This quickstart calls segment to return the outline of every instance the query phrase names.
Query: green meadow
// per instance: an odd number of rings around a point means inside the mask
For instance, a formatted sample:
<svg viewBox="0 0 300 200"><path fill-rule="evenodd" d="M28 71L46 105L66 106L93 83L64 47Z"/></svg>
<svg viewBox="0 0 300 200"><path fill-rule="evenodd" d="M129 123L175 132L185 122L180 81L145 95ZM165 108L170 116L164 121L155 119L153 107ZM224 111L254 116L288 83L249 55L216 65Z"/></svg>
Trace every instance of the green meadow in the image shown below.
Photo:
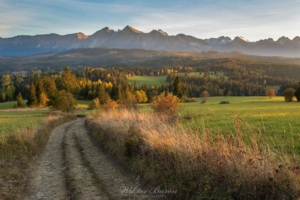
<svg viewBox="0 0 300 200"><path fill-rule="evenodd" d="M263 96L257 97L212 97L208 98L207 102L203 104L201 98L196 98L196 102L180 103L180 115L187 118L186 122L193 125L208 126L213 130L234 131L234 122L237 116L242 117L242 121L254 127L260 127L273 132L274 133L281 133L292 132L295 134L300 134L300 103L296 102L284 102L284 97L275 97L271 98ZM140 104L140 108L143 110L150 110L149 104ZM230 104L220 104L221 101L228 101Z"/></svg>
<svg viewBox="0 0 300 200"><path fill-rule="evenodd" d="M199 134L203 134L203 130L212 134L226 134L235 135L238 128L244 133L242 134L250 139L254 135L259 135L273 148L279 148L285 151L300 154L300 103L296 102L284 102L284 97L275 97L271 98L263 96L259 96L257 97L209 97L206 103L202 104L200 98L196 98L196 102L184 103L180 103L180 116L182 116L184 126L199 130ZM141 104L140 108L145 111L150 110L149 104ZM221 101L229 101L229 104L220 104Z"/></svg>
<svg viewBox="0 0 300 200"><path fill-rule="evenodd" d="M129 83L133 85L136 80L136 82L139 86L140 85L146 84L150 86L160 86L164 84L165 85L169 85L168 81L167 83L166 80L166 75L162 76L138 76L130 77L128 81Z"/></svg>
<svg viewBox="0 0 300 200"><path fill-rule="evenodd" d="M15 101L11 101L13 102L6 102L0 103L0 113L1 111L1 110L5 109L9 109L14 107L14 105L18 102Z"/></svg>
<svg viewBox="0 0 300 200"><path fill-rule="evenodd" d="M0 135L4 135L14 131L26 129L24 128L31 128L36 126L44 122L46 118L46 114L48 111L48 109L30 109L24 108L26 109L10 109L0 110Z"/></svg>
<svg viewBox="0 0 300 200"><path fill-rule="evenodd" d="M208 99L207 103L201 105L201 100L197 98L197 102L189 103L182 103L183 107L181 114L184 118L184 125L195 129L199 129L202 134L204 129L205 130L212 134L229 134L234 135L239 131L241 131L246 139L250 140L254 137L261 137L270 148L279 149L284 152L300 155L300 103L296 102L284 102L284 97L274 97L270 99L267 97L213 97ZM229 101L231 104L220 104L221 101Z"/></svg>
<svg viewBox="0 0 300 200"><path fill-rule="evenodd" d="M197 102L187 103L182 103L183 109L181 112L182 115L193 114L199 114L196 121L201 122L201 125L205 124L215 129L228 130L233 130L233 123L236 117L240 116L244 122L246 122L253 126L264 128L277 133L291 132L300 133L300 116L299 112L300 108L300 103L296 102L284 102L284 97L274 97L271 99L264 97L214 97L208 98L207 102L202 105L201 100L196 98ZM230 104L220 104L221 101L228 101Z"/></svg>

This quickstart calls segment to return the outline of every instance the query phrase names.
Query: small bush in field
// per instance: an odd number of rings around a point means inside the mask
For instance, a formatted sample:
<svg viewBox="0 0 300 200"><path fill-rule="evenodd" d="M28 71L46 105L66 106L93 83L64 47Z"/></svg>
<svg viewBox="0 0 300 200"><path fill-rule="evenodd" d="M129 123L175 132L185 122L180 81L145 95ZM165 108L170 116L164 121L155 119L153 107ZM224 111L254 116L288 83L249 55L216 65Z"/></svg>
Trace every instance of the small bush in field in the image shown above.
<svg viewBox="0 0 300 200"><path fill-rule="evenodd" d="M184 102L196 102L196 99L194 98L186 98L185 97Z"/></svg>
<svg viewBox="0 0 300 200"><path fill-rule="evenodd" d="M100 107L100 102L98 98L93 99L90 103L89 102L88 109L100 109L101 105Z"/></svg>
<svg viewBox="0 0 300 200"><path fill-rule="evenodd" d="M230 102L228 101L222 101L218 104L230 104Z"/></svg>
<svg viewBox="0 0 300 200"><path fill-rule="evenodd" d="M294 93L295 95L295 90L293 88L289 88L287 89L283 92L283 96L284 96L286 102L292 102L293 101Z"/></svg>
<svg viewBox="0 0 300 200"><path fill-rule="evenodd" d="M154 110L155 111L159 113L162 113L173 116L177 113L179 109L179 105L180 99L170 93L166 94L168 95L164 95L164 93L163 93L158 96L154 97L150 105Z"/></svg>
<svg viewBox="0 0 300 200"><path fill-rule="evenodd" d="M268 95L271 100L274 95L275 97L275 93L276 93L274 89L272 88L268 88L270 89L267 89L265 93L267 97Z"/></svg>
<svg viewBox="0 0 300 200"><path fill-rule="evenodd" d="M202 102L200 103L206 103L206 102L210 95L208 92L208 90L207 92L206 90L202 92L201 95Z"/></svg>
<svg viewBox="0 0 300 200"><path fill-rule="evenodd" d="M113 101L114 100L109 100L108 102L103 105L104 110L109 111L111 110L114 111L118 108L118 106L117 102Z"/></svg>

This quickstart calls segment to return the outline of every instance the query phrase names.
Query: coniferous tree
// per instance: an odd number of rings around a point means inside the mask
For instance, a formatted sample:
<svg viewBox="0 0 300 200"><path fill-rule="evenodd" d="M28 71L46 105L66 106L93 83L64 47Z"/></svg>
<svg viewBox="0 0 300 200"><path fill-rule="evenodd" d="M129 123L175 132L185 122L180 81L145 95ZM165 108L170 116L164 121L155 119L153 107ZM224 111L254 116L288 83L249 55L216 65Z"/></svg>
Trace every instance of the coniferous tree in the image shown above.
<svg viewBox="0 0 300 200"><path fill-rule="evenodd" d="M64 72L62 76L60 84L61 88L61 89L72 92L76 92L74 90L76 89L77 85L77 79L75 75L76 74L73 74L68 66L66 68L65 66Z"/></svg>
<svg viewBox="0 0 300 200"><path fill-rule="evenodd" d="M182 83L179 77L180 76L176 76L176 77L173 84L173 95L177 96L179 99L183 96L182 87Z"/></svg>
<svg viewBox="0 0 300 200"><path fill-rule="evenodd" d="M25 106L22 95L20 92L17 97L17 107L21 107L21 108L25 107Z"/></svg>
<svg viewBox="0 0 300 200"><path fill-rule="evenodd" d="M45 93L43 82L44 81L40 78L39 77L35 83L36 87L36 91L37 103L39 105L41 101L40 97L42 97L42 93Z"/></svg>
<svg viewBox="0 0 300 200"><path fill-rule="evenodd" d="M40 107L44 107L48 105L47 104L49 100L49 99L45 93L43 92L42 92L39 97L39 105Z"/></svg>
<svg viewBox="0 0 300 200"><path fill-rule="evenodd" d="M60 90L54 97L51 104L56 109L60 110L64 112L68 112L75 109L76 105L76 100L72 94L71 93L64 90Z"/></svg>
<svg viewBox="0 0 300 200"><path fill-rule="evenodd" d="M98 93L97 98L98 98L100 103L102 104L106 103L106 93L105 89L104 84L100 84L98 91Z"/></svg>
<svg viewBox="0 0 300 200"><path fill-rule="evenodd" d="M37 106L38 102L36 96L36 88L34 84L35 83L31 83L30 88L30 92L29 97L27 103L28 106L33 107Z"/></svg>

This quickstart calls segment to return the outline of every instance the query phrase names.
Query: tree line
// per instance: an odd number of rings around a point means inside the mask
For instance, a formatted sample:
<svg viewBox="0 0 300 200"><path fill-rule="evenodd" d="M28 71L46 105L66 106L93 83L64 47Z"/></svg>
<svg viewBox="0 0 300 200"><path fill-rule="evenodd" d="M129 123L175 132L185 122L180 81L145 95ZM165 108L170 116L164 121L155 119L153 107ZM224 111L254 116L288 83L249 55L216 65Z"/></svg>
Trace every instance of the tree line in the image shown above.
<svg viewBox="0 0 300 200"><path fill-rule="evenodd" d="M17 100L21 95L23 99L28 99L27 104L32 107L41 106L57 105L65 99L69 100L68 105L73 105L74 99L91 100L98 98L101 105L111 100L125 103L135 101L139 103L148 102L155 97L163 93L175 92L179 90L175 84L177 76L180 80L180 97L200 97L205 90L212 96L222 96L226 95L233 96L250 96L265 95L266 91L270 85L275 85L280 86L277 91L277 95L282 95L285 90L291 87L297 90L297 80L260 74L258 69L254 70L239 65L231 61L226 63L220 61L210 68L201 66L185 67L182 66L172 67L150 68L146 67L124 67L98 68L86 67L80 71L71 72L69 66L60 72L43 73L38 70L32 72L29 76L23 77L18 75L6 74L1 77L0 88L0 102ZM136 83L132 84L127 83L129 78L136 75L141 76L149 76L166 75L166 80L169 84L159 86L155 86L144 84L140 85Z"/></svg>

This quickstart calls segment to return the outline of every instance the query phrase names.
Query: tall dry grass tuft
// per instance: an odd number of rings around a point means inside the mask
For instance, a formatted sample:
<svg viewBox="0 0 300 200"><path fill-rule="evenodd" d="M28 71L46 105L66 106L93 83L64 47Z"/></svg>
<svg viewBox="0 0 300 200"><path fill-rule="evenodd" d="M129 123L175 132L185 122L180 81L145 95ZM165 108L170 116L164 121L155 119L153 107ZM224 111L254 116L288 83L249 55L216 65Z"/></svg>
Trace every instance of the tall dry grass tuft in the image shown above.
<svg viewBox="0 0 300 200"><path fill-rule="evenodd" d="M129 165L127 166L139 174L147 181L154 185L158 185L167 190L177 190L177 194L170 194L172 199L197 199L208 198L249 199L294 199L300 196L299 174L299 166L296 161L285 157L282 153L272 151L264 146L261 133L252 132L249 138L249 133L245 134L242 120L238 115L235 124L236 129L235 133L213 133L208 129L203 127L198 130L187 129L177 122L170 122L168 116L158 115L154 113L140 113L133 110L120 110L117 115L111 111L99 113L98 117L91 117L87 119L86 123L94 137L111 153Z"/></svg>
<svg viewBox="0 0 300 200"><path fill-rule="evenodd" d="M22 199L20 193L24 188L26 181L26 171L28 168L31 161L46 144L49 134L53 128L67 121L74 119L74 117L70 114L66 114L56 111L48 113L50 114L45 118L45 122L38 126L33 126L29 125L26 129L22 130L18 130L10 133L6 133L5 135L1 137L0 142L0 199Z"/></svg>

